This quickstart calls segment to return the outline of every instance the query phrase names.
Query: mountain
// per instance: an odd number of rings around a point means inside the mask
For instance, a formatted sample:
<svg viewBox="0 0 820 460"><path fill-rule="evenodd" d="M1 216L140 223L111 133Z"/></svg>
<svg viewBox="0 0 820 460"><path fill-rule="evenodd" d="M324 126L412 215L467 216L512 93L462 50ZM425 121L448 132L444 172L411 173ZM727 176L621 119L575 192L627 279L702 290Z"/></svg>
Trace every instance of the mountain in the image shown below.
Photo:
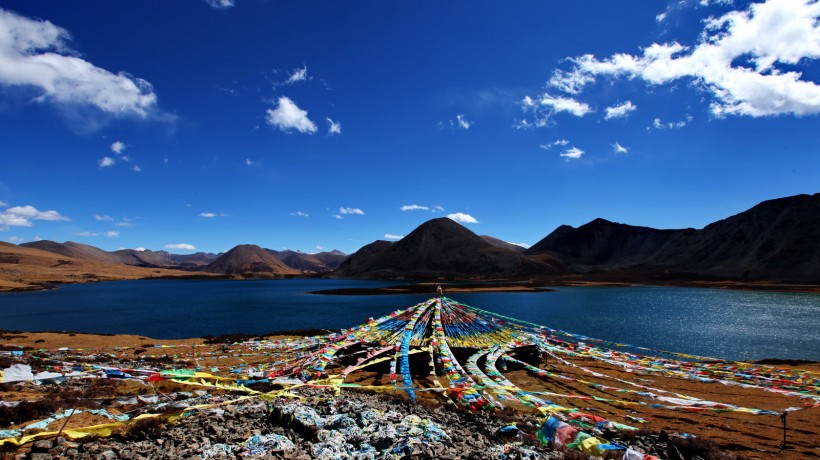
<svg viewBox="0 0 820 460"><path fill-rule="evenodd" d="M87 252L82 253L87 258L77 258L51 251L42 250L31 244L18 246L13 244L0 242L0 291L47 289L51 285L58 283L80 283L132 279L140 279L162 277L210 277L214 275L202 274L193 275L189 272L174 270L128 266L118 262L110 263L90 259ZM70 250L80 251L86 249L74 244L47 244L38 244L54 250L66 251L65 246Z"/></svg>
<svg viewBox="0 0 820 460"><path fill-rule="evenodd" d="M77 259L113 264L117 264L121 262L117 256L96 247L79 243L69 241L64 243L59 243L47 240L43 240L19 244L22 247L37 249L60 255Z"/></svg>
<svg viewBox="0 0 820 460"><path fill-rule="evenodd" d="M486 242L496 247L511 250L517 252L525 252L526 248L487 235L481 235L480 238Z"/></svg>
<svg viewBox="0 0 820 460"><path fill-rule="evenodd" d="M617 223L599 218L577 228L564 224L523 253L533 256L546 254L563 262L578 271L601 270L607 271L642 264L651 258L675 235L687 232L686 230L660 230Z"/></svg>
<svg viewBox="0 0 820 460"><path fill-rule="evenodd" d="M597 219L578 228L562 225L524 253L535 258L547 256L564 263L574 272L598 272L628 274L647 274L653 277L680 277L694 279L713 279L794 282L820 282L820 193L812 195L801 195L765 201L746 211L711 224L702 229L660 230L610 222L603 219Z"/></svg>
<svg viewBox="0 0 820 460"><path fill-rule="evenodd" d="M119 258L121 263L128 265L144 267L169 267L177 264L171 259L170 254L166 251L137 250L133 249L123 249L112 252Z"/></svg>
<svg viewBox="0 0 820 460"><path fill-rule="evenodd" d="M196 270L207 265L215 260L220 254L199 252L192 254L169 254L169 259L176 263L177 268L184 269Z"/></svg>
<svg viewBox="0 0 820 460"><path fill-rule="evenodd" d="M286 250L284 251L278 251L267 249L266 250L281 260L285 264L293 269L303 272L323 273L332 271L337 268L342 261L348 256L342 252L337 250L313 254L309 254L299 251Z"/></svg>
<svg viewBox="0 0 820 460"><path fill-rule="evenodd" d="M765 201L744 212L711 224L700 230L675 235L649 262L653 265L708 277L749 280L798 281L820 282L820 193L812 195L801 195Z"/></svg>
<svg viewBox="0 0 820 460"><path fill-rule="evenodd" d="M549 264L532 259L516 251L494 246L463 226L448 218L439 218L425 222L399 241L392 243L381 241L374 242L358 251L345 261L333 275L339 277L390 278L474 277L505 277L540 273L547 274L556 271Z"/></svg>
<svg viewBox="0 0 820 460"><path fill-rule="evenodd" d="M250 245L246 244L237 246L217 258L201 270L214 273L235 274L272 274L276 275L291 274L298 274L299 272L286 265L278 258L267 250L255 245Z"/></svg>

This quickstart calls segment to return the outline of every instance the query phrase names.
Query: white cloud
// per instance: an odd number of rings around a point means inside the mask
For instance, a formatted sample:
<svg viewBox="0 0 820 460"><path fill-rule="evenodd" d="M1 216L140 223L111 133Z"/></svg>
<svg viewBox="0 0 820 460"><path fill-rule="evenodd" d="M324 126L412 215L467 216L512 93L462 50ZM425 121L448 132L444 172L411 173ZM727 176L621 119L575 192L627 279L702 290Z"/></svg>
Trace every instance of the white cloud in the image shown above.
<svg viewBox="0 0 820 460"><path fill-rule="evenodd" d="M208 5L215 9L227 9L235 6L234 0L204 0Z"/></svg>
<svg viewBox="0 0 820 460"><path fill-rule="evenodd" d="M432 212L443 212L446 210L441 206L437 205L436 207L435 205L431 211Z"/></svg>
<svg viewBox="0 0 820 460"><path fill-rule="evenodd" d="M341 129L341 125L340 122L332 120L331 118L327 117L326 118L326 119L329 124L328 133L331 134L340 134L342 133Z"/></svg>
<svg viewBox="0 0 820 460"><path fill-rule="evenodd" d="M569 144L569 141L565 139L561 139L548 143L539 145L539 147L545 150L548 150L555 146L565 146Z"/></svg>
<svg viewBox="0 0 820 460"><path fill-rule="evenodd" d="M123 220L114 224L115 226L124 227L132 227L135 225L127 218L123 218Z"/></svg>
<svg viewBox="0 0 820 460"><path fill-rule="evenodd" d="M684 127L692 120L692 116L687 116L686 120L682 120L675 122L668 122L666 123L662 122L660 118L655 118L653 122L653 127L660 130L673 129L679 129Z"/></svg>
<svg viewBox="0 0 820 460"><path fill-rule="evenodd" d="M34 100L71 104L89 105L111 115L147 117L156 105L156 97L149 82L123 73L114 74L79 57L68 46L71 36L68 31L47 21L30 19L5 10L0 9L0 85L37 87L42 93Z"/></svg>
<svg viewBox="0 0 820 460"><path fill-rule="evenodd" d="M224 213L203 212L198 215L201 217L210 218L221 217L225 217L228 215Z"/></svg>
<svg viewBox="0 0 820 460"><path fill-rule="evenodd" d="M528 249L532 246L529 244L523 243L509 242L507 243L511 244L522 247L523 248Z"/></svg>
<svg viewBox="0 0 820 460"><path fill-rule="evenodd" d="M755 117L791 114L797 116L820 113L820 84L804 79L802 73L786 66L795 66L803 62L820 58L820 2L813 0L768 0L752 4L745 10L732 11L716 18L707 18L698 42L693 46L686 46L676 42L649 45L640 55L616 54L608 58L599 59L590 54L570 59L574 67L569 71L558 71L553 74L552 84L557 87L570 87L579 91L598 76L638 78L656 86L685 78L711 96L710 110L715 116L742 115Z"/></svg>
<svg viewBox="0 0 820 460"><path fill-rule="evenodd" d="M424 210L426 211L431 209L429 207L420 205L413 204L411 205L404 205L400 207L400 210L403 211Z"/></svg>
<svg viewBox="0 0 820 460"><path fill-rule="evenodd" d="M332 215L335 219L340 220L344 218L340 215L338 214L334 214Z"/></svg>
<svg viewBox="0 0 820 460"><path fill-rule="evenodd" d="M108 167L113 166L116 162L114 158L106 156L104 156L104 157L97 161L100 168L104 168Z"/></svg>
<svg viewBox="0 0 820 460"><path fill-rule="evenodd" d="M16 243L24 242L26 238L14 236L9 236L7 239L9 242Z"/></svg>
<svg viewBox="0 0 820 460"><path fill-rule="evenodd" d="M290 213L291 216L305 217L309 217L309 214L301 211L296 211L298 212Z"/></svg>
<svg viewBox="0 0 820 460"><path fill-rule="evenodd" d="M628 148L623 146L618 142L616 141L612 146L615 153L624 153L622 154L628 153Z"/></svg>
<svg viewBox="0 0 820 460"><path fill-rule="evenodd" d="M638 108L630 101L623 102L624 103L609 107L605 109L605 114L604 119L607 120L625 117Z"/></svg>
<svg viewBox="0 0 820 460"><path fill-rule="evenodd" d="M320 251L322 251L326 249L326 247L320 245L316 245L315 248L316 249Z"/></svg>
<svg viewBox="0 0 820 460"><path fill-rule="evenodd" d="M119 141L116 141L111 144L110 148L112 152L116 154L120 154L124 151L127 146L123 142Z"/></svg>
<svg viewBox="0 0 820 460"><path fill-rule="evenodd" d="M580 159L585 153L584 151L576 147L572 147L567 149L562 153L558 156L568 159L566 160L575 159Z"/></svg>
<svg viewBox="0 0 820 460"><path fill-rule="evenodd" d="M244 160L244 164L247 166L251 166L256 163L247 158Z"/></svg>
<svg viewBox="0 0 820 460"><path fill-rule="evenodd" d="M292 100L282 95L278 100L276 109L267 109L267 123L278 128L283 131L287 131L290 129L294 129L302 133L314 133L318 130L316 126L308 117L308 112L299 108Z"/></svg>
<svg viewBox="0 0 820 460"><path fill-rule="evenodd" d="M284 83L287 84L293 84L307 79L307 69L306 65L301 68L294 69L294 70L289 77Z"/></svg>
<svg viewBox="0 0 820 460"><path fill-rule="evenodd" d="M32 206L29 205L25 206L17 206L6 209L0 213L0 230L8 230L10 226L32 227L32 220L59 221L70 221L68 217L60 215L57 211L52 210L46 211L40 211Z"/></svg>
<svg viewBox="0 0 820 460"><path fill-rule="evenodd" d="M111 217L107 215L94 215L94 219L98 221L112 221L115 220Z"/></svg>
<svg viewBox="0 0 820 460"><path fill-rule="evenodd" d="M118 231L108 231L103 233L84 231L75 233L73 234L77 236L88 237L105 236L111 238L118 237L121 233Z"/></svg>
<svg viewBox="0 0 820 460"><path fill-rule="evenodd" d="M462 213L452 213L447 215L448 218L455 221L460 223L475 224L479 223L474 217L468 214Z"/></svg>
<svg viewBox="0 0 820 460"><path fill-rule="evenodd" d="M168 244L163 247L166 249L174 250L178 250L193 251L197 248L193 245L185 243L178 243L176 244Z"/></svg>
<svg viewBox="0 0 820 460"><path fill-rule="evenodd" d="M655 18L657 23L664 22L668 15L668 13L664 12L664 13L657 14Z"/></svg>
<svg viewBox="0 0 820 460"><path fill-rule="evenodd" d="M472 124L473 123L467 120L466 119L463 114L458 114L456 117L458 127L466 130L470 128Z"/></svg>
<svg viewBox="0 0 820 460"><path fill-rule="evenodd" d="M6 202L2 201L0 201L0 207L5 207L9 205Z"/></svg>
<svg viewBox="0 0 820 460"><path fill-rule="evenodd" d="M403 235L385 234L384 237L387 241L388 240L394 241L402 239L404 237Z"/></svg>
<svg viewBox="0 0 820 460"><path fill-rule="evenodd" d="M132 165L132 167L130 169L134 172L140 172L142 171L140 166L136 165Z"/></svg>
<svg viewBox="0 0 820 460"><path fill-rule="evenodd" d="M339 209L339 213L343 215L365 215L364 211L358 208L350 208L340 207Z"/></svg>
<svg viewBox="0 0 820 460"><path fill-rule="evenodd" d="M518 122L516 127L521 128L538 128L547 126L554 115L562 112L566 112L578 117L582 117L591 112L592 110L588 104L579 101L570 97L556 96L547 93L543 93L536 101L527 95L521 102L521 107L524 112L531 112L534 117L532 121L525 119Z"/></svg>

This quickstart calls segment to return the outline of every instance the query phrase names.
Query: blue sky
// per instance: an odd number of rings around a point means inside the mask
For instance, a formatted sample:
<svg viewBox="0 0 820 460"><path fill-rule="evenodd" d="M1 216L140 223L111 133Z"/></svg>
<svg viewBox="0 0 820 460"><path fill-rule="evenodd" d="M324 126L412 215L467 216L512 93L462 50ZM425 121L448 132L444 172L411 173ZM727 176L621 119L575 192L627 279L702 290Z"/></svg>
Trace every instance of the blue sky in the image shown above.
<svg viewBox="0 0 820 460"><path fill-rule="evenodd" d="M597 217L630 224L666 228L701 227L772 198L820 191L820 158L817 154L820 105L820 3L810 0L631 2L625 1L525 2L277 2L261 0L199 0L116 2L5 1L0 9L0 239L6 241L73 240L107 249L138 248L220 252L242 243L312 252L334 249L352 252L373 240L400 237L431 217L451 216L476 232L531 245L562 224L581 225Z"/></svg>

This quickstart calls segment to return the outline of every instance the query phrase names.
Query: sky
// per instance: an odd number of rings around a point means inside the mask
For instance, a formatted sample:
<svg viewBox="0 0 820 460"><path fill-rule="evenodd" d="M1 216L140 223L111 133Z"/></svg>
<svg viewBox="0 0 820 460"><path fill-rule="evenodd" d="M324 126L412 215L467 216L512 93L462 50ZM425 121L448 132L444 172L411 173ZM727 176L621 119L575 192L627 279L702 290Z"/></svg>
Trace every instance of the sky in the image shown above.
<svg viewBox="0 0 820 460"><path fill-rule="evenodd" d="M0 240L15 243L39 240L76 241L109 250L142 248L180 253L223 252L240 243L313 252L335 249L350 253L377 239L399 239L430 218L450 217L479 234L530 246L563 224L579 226L596 218L655 228L698 228L738 213L768 199L820 191L820 64L820 2L807 0L689 1L345 2L241 0L115 1L4 0L0 6Z"/></svg>

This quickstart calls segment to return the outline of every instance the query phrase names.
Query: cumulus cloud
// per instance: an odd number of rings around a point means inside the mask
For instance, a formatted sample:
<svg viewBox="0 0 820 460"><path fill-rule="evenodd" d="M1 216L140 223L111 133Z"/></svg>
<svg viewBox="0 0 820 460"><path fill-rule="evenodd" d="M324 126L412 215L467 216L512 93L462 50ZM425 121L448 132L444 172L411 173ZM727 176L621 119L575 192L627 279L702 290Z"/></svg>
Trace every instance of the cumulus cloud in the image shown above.
<svg viewBox="0 0 820 460"><path fill-rule="evenodd" d="M328 130L329 135L330 134L340 134L342 133L341 129L341 125L340 122L332 120L331 118L327 117L325 118L329 125Z"/></svg>
<svg viewBox="0 0 820 460"><path fill-rule="evenodd" d="M462 213L452 213L447 215L448 218L455 221L460 223L471 224L478 224L479 222L472 216L468 214Z"/></svg>
<svg viewBox="0 0 820 460"><path fill-rule="evenodd" d="M177 243L175 244L167 244L163 247L166 249L173 250L178 250L193 251L197 249L194 245L185 243Z"/></svg>
<svg viewBox="0 0 820 460"><path fill-rule="evenodd" d="M394 241L402 239L405 236L401 235L388 234L390 233L386 234L385 233L384 237L387 241L388 240Z"/></svg>
<svg viewBox="0 0 820 460"><path fill-rule="evenodd" d="M95 107L101 111L114 116L126 116L147 117L155 107L157 99L149 82L122 72L115 74L78 57L69 47L71 37L68 31L47 21L31 19L0 9L0 85L34 87L40 91L37 101L47 101L65 104L77 104Z"/></svg>
<svg viewBox="0 0 820 460"><path fill-rule="evenodd" d="M580 159L585 153L584 151L576 147L572 147L567 149L562 153L558 156L568 159L566 160L575 159Z"/></svg>
<svg viewBox="0 0 820 460"><path fill-rule="evenodd" d="M622 154L628 153L628 148L623 146L618 142L616 141L612 146L615 153L624 153Z"/></svg>
<svg viewBox="0 0 820 460"><path fill-rule="evenodd" d="M267 109L267 123L283 131L294 129L302 133L314 134L317 130L317 126L308 117L308 112L298 107L292 100L282 95L278 100L276 109Z"/></svg>
<svg viewBox="0 0 820 460"><path fill-rule="evenodd" d="M335 219L339 220L343 219L343 216L342 216L338 214L334 214L332 215Z"/></svg>
<svg viewBox="0 0 820 460"><path fill-rule="evenodd" d="M413 204L409 205L404 205L400 207L400 211L404 211L422 210L426 211L430 210L430 208L426 206L425 206Z"/></svg>
<svg viewBox="0 0 820 460"><path fill-rule="evenodd" d="M116 162L114 158L106 156L104 156L104 157L97 161L100 168L104 168L113 166Z"/></svg>
<svg viewBox="0 0 820 460"><path fill-rule="evenodd" d="M552 86L575 94L601 76L617 78L641 79L652 85L660 85L683 79L691 83L711 96L710 109L715 116L739 115L755 117L791 114L797 116L820 113L820 84L803 78L802 73L793 68L803 62L820 58L820 2L813 0L769 0L749 5L747 9L729 12L719 17L706 19L699 40L691 47L674 41L662 44L655 43L643 49L642 53L634 55L623 53L600 59L590 54L568 59L574 64L569 71L557 70L550 81Z"/></svg>
<svg viewBox="0 0 820 460"><path fill-rule="evenodd" d="M94 217L95 220L100 221L111 221L115 220L110 216L106 215L101 215L95 214Z"/></svg>
<svg viewBox="0 0 820 460"><path fill-rule="evenodd" d="M40 211L32 206L29 205L25 206L17 206L6 209L0 213L0 230L8 230L11 226L30 227L33 225L32 220L57 221L70 221L68 217L64 216L53 210L45 211Z"/></svg>
<svg viewBox="0 0 820 460"><path fill-rule="evenodd" d="M605 114L604 119L607 120L626 117L637 108L631 101L626 101L624 103L609 107L605 108Z"/></svg>
<svg viewBox="0 0 820 460"><path fill-rule="evenodd" d="M339 209L339 213L343 215L363 215L365 214L363 210L358 208L350 208L340 207Z"/></svg>
<svg viewBox="0 0 820 460"><path fill-rule="evenodd" d="M521 102L521 108L526 113L531 113L533 117L532 120L524 119L518 122L516 127L521 128L538 128L548 126L553 116L562 112L566 112L578 117L582 117L591 112L591 107L587 104L570 97L556 96L548 93L544 93L536 99L526 96Z"/></svg>
<svg viewBox="0 0 820 460"><path fill-rule="evenodd" d="M296 211L298 212L290 213L291 216L305 217L309 217L309 214L301 211Z"/></svg>
<svg viewBox="0 0 820 460"><path fill-rule="evenodd" d="M112 152L116 154L120 154L125 150L126 146L127 145L120 141L116 141L111 144L110 148Z"/></svg>
<svg viewBox="0 0 820 460"><path fill-rule="evenodd" d="M460 129L468 129L471 127L472 123L465 118L463 114L458 114L456 117L457 124Z"/></svg>

